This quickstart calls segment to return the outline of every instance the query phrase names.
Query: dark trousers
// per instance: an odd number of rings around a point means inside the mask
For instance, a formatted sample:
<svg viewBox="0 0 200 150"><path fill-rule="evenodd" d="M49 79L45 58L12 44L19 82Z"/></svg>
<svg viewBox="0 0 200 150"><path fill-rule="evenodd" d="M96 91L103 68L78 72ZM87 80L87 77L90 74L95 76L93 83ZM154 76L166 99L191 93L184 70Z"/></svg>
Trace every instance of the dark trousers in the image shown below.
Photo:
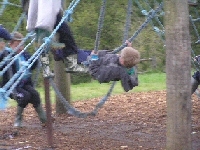
<svg viewBox="0 0 200 150"><path fill-rule="evenodd" d="M197 80L200 85L200 72L198 71L194 72L194 73L192 77L196 80Z"/></svg>
<svg viewBox="0 0 200 150"><path fill-rule="evenodd" d="M28 84L29 85L25 85L21 87L17 87L16 89L17 93L17 97L16 102L17 100L18 106L19 106L23 108L25 108L28 104L29 103L33 104L33 107L36 108L40 105L41 102L39 94L34 88L33 86Z"/></svg>

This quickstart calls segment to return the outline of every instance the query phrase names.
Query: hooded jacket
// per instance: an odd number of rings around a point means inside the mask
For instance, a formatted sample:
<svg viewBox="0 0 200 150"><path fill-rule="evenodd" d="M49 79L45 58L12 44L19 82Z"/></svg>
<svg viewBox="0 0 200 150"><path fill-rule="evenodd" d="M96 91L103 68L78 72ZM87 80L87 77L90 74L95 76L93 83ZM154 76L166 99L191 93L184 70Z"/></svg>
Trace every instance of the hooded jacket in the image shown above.
<svg viewBox="0 0 200 150"><path fill-rule="evenodd" d="M119 56L116 54L110 54L105 52L107 51L99 51L98 55L100 59L91 61L90 65L89 66L89 73L93 78L97 80L101 83L107 83L111 81L117 81L121 80L122 87L123 87L126 92L133 89L133 87L137 86L138 84L137 79L132 76L128 74L127 69L119 63Z"/></svg>
<svg viewBox="0 0 200 150"><path fill-rule="evenodd" d="M12 72L12 76L13 75L18 71L19 65L17 61L16 61L12 64L11 69L11 73L9 71L8 69L3 75L3 77L2 81L1 86L3 86L10 80L11 76L11 74ZM18 84L17 87L21 87L25 84L29 84L33 85L31 77L31 75L27 75L29 76L23 78ZM10 50L9 48L7 49L5 49L0 55L0 61L2 61L4 57L5 57L12 52ZM21 57L25 60L23 61L28 61L29 57L30 59L30 54L27 52L23 52L20 57ZM31 70L35 69L37 66L38 61L37 63L37 61L32 65ZM11 61L9 61L1 68L0 69L1 70ZM14 53L13 56L15 55Z"/></svg>

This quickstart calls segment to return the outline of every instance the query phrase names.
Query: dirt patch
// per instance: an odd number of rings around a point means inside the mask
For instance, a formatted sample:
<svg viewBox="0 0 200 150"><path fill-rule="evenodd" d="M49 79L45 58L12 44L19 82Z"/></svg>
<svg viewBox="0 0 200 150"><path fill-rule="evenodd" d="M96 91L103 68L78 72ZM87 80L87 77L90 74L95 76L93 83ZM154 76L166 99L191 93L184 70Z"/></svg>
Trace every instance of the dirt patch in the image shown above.
<svg viewBox="0 0 200 150"><path fill-rule="evenodd" d="M166 137L166 95L166 91L160 91L156 92L134 93L127 93L116 96L111 96L104 106L95 117L79 118L74 117L67 114L55 115L55 121L53 124L53 148L49 148L47 137L47 128L42 128L35 112L32 108L31 105L26 108L24 113L23 128L17 129L13 128L13 123L16 111L16 108L9 108L6 110L0 112L0 120L1 118L0 127L0 149L7 149L18 150L27 149L47 150L47 149L62 150L119 150L123 149L128 150L160 150L165 149ZM192 133L193 149L196 150L200 149L200 125L199 127L200 102L196 96L193 97L192 128ZM82 101L73 103L73 106L82 111L91 111L100 99L92 99L88 101ZM53 105L53 114L55 114L55 109Z"/></svg>

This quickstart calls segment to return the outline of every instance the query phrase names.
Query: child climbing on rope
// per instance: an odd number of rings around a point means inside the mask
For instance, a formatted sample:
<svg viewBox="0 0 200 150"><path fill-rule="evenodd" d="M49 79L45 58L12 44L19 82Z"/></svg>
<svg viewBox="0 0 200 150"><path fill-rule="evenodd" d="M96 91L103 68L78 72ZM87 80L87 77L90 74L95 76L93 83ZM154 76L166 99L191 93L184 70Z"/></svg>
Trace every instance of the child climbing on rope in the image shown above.
<svg viewBox="0 0 200 150"><path fill-rule="evenodd" d="M48 2L45 0L30 0L30 2L26 1L28 0L23 0L22 3L22 7L25 12L27 12L27 3L29 3L28 16L27 23L27 27L26 27L29 32L34 30L37 34L38 39L41 38L39 39L49 36L52 31L57 27L61 20L63 15L62 14L61 0L48 0ZM54 60L57 61L61 61L61 60L66 63L67 69L65 70L74 71L80 71L84 70L83 65L79 66L77 62L77 58L78 48L76 44L72 33L70 29L70 28L66 22L63 22L57 31L58 35L58 40L59 44L53 48L52 52L54 56ZM44 8L45 5L45 10ZM64 42L64 47L63 45Z"/></svg>
<svg viewBox="0 0 200 150"><path fill-rule="evenodd" d="M43 39L45 36L49 36L51 32L55 29L60 22L62 18L62 14L61 10L62 10L61 4L61 0L55 0L57 1L52 0L48 0L48 2L45 0L30 0L29 4L28 15L27 23L27 27L26 27L29 32L31 31L35 31L38 35L39 36L43 36ZM77 54L77 49L78 49L73 36L69 27L66 22L63 22L57 31L58 35L58 42L62 43L66 46L61 45L61 49L52 51L54 55L54 59L57 61L63 60L64 58L69 56L70 55ZM22 0L22 6L23 10L27 11L27 4L28 2L24 0L23 2ZM44 5L45 7L47 9L44 9Z"/></svg>
<svg viewBox="0 0 200 150"><path fill-rule="evenodd" d="M15 127L21 127L22 119L22 115L25 107L30 103L32 104L36 111L43 126L45 125L46 121L46 115L42 107L40 98L39 94L35 89L32 82L31 75L31 70L36 68L37 66L37 60L32 66L26 73L18 84L15 89L15 93L11 94L11 98L14 98L17 102L18 106L17 107L17 112L14 124ZM5 85L10 79L22 66L30 58L30 54L27 52L23 52L14 63L10 68L8 71L3 74L3 85ZM24 38L22 34L18 32L15 32L12 34L12 38L10 42L10 48L5 50L4 51L0 57L0 61L1 60L9 54L14 51L16 52L12 55L14 56L19 53L24 49L23 45L16 50L16 49L23 39Z"/></svg>
<svg viewBox="0 0 200 150"><path fill-rule="evenodd" d="M114 54L110 53L107 51L98 51L98 54L96 54L92 53L89 59L91 60L89 64L89 72L92 77L97 80L101 83L106 83L112 81L117 81L121 80L121 83L123 87L126 92L130 90L134 87L137 86L137 81L131 76L135 73L133 67L140 62L140 53L132 47L132 44L128 41L126 41L127 47L121 50L121 54Z"/></svg>

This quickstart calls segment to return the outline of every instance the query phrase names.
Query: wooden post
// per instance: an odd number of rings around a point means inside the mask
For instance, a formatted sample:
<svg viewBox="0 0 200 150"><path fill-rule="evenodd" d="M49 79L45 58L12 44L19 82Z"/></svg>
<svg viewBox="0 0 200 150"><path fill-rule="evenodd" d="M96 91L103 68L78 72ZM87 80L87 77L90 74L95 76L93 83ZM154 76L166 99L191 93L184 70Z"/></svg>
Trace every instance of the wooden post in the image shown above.
<svg viewBox="0 0 200 150"><path fill-rule="evenodd" d="M51 76L52 75L50 71L49 64L49 55L45 53L41 55L41 60L43 67L43 74L44 80L45 96L45 103L47 119L47 137L48 145L51 147L53 147L53 133L52 122L52 118L51 116L52 112L50 96L50 92L49 79Z"/></svg>
<svg viewBox="0 0 200 150"><path fill-rule="evenodd" d="M52 111L51 106L50 95L49 80L48 78L44 78L45 94L45 105L46 109L47 121L47 137L48 145L51 147L53 147L53 135L52 122L51 113Z"/></svg>
<svg viewBox="0 0 200 150"><path fill-rule="evenodd" d="M63 96L63 98L64 96L69 103L70 101L70 85L71 81L70 78L70 74L66 73L65 71L65 67L66 67L64 63L61 61L55 61L54 65L54 69L55 77L54 79L57 86L57 87ZM56 113L60 114L62 113L66 113L67 110L65 108L61 102L60 103L59 97L56 96Z"/></svg>
<svg viewBox="0 0 200 150"><path fill-rule="evenodd" d="M49 55L47 53L43 52L40 57L41 62L43 67L44 86L45 92L45 103L47 119L47 135L48 145L51 147L53 147L53 137L52 120L51 114L52 112L51 105L50 94L49 79L52 75L52 72L50 71L49 62ZM36 31L37 35L36 34L37 38L38 48L42 43L42 39L49 34L48 31L41 29L39 29Z"/></svg>
<svg viewBox="0 0 200 150"><path fill-rule="evenodd" d="M46 54L42 54L41 59L42 65L44 65L43 68L44 85L45 93L45 103L47 119L46 125L47 123L47 137L48 145L51 147L53 147L53 132L52 121L51 112L52 114L51 105L50 92L49 83L49 79L51 76L51 74L49 66L49 55L45 53Z"/></svg>
<svg viewBox="0 0 200 150"><path fill-rule="evenodd" d="M154 56L152 56L152 70L156 69L157 67L156 57Z"/></svg>
<svg viewBox="0 0 200 150"><path fill-rule="evenodd" d="M55 77L54 79L57 86L59 90L65 99L70 103L70 87L71 83L70 74L65 72L66 65L61 61L55 61L54 64L54 69ZM60 102L58 97L56 95L56 113L60 114L62 113L66 113L67 110L65 108L61 102ZM64 10L66 7L66 0L63 0L62 3Z"/></svg>

